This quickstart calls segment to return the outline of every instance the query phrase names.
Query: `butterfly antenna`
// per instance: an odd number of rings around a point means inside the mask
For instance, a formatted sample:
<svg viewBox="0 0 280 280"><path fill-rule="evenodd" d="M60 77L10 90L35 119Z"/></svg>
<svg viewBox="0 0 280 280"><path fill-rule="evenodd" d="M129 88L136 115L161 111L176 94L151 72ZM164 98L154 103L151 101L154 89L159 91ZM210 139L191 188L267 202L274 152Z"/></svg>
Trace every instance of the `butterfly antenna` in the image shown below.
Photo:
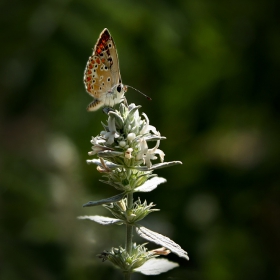
<svg viewBox="0 0 280 280"><path fill-rule="evenodd" d="M151 98L142 92L131 86L127 85L125 86L128 87L129 87L133 89L141 94L149 100L153 100Z"/></svg>

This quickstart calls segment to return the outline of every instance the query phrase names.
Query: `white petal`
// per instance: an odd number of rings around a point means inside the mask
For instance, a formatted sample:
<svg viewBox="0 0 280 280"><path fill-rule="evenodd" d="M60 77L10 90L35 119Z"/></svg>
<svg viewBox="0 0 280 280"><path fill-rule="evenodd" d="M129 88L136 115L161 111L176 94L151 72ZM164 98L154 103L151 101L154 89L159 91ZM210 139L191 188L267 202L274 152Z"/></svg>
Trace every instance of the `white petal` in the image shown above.
<svg viewBox="0 0 280 280"><path fill-rule="evenodd" d="M155 153L159 155L160 157L161 162L165 161L164 160L164 157L165 155L163 151L159 149L157 149Z"/></svg>

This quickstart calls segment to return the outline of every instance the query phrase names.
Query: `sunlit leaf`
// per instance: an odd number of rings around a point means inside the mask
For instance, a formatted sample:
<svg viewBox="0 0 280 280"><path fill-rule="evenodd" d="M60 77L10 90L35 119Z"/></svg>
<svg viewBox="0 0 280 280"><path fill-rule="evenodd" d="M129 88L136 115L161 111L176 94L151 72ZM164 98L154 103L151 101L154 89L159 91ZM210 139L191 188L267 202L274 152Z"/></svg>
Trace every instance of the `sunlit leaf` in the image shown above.
<svg viewBox="0 0 280 280"><path fill-rule="evenodd" d="M120 224L122 224L122 221L119 219L118 219L107 217L96 215L92 216L80 216L76 218L80 219L84 219L93 221L102 225Z"/></svg>
<svg viewBox="0 0 280 280"><path fill-rule="evenodd" d="M109 112L110 116L111 116L115 118L115 123L117 127L118 129L119 127L119 129L123 127L124 123L124 120L123 119L120 115L113 111L111 111Z"/></svg>
<svg viewBox="0 0 280 280"><path fill-rule="evenodd" d="M148 229L142 226L140 226L136 228L136 232L143 238L147 240L155 243L167 248L172 252L185 259L189 260L189 258L187 252L183 250L180 246L173 241L167 237L155 232Z"/></svg>
<svg viewBox="0 0 280 280"><path fill-rule="evenodd" d="M136 188L135 187L135 191L140 192L149 192L155 189L158 185L166 182L167 180L165 178L159 177L153 177L153 178L148 180L142 185Z"/></svg>
<svg viewBox="0 0 280 280"><path fill-rule="evenodd" d="M159 258L155 258L148 260L145 264L138 268L133 271L139 272L145 275L157 275L168 271L174 268L179 266L177 263L169 261L170 260Z"/></svg>
<svg viewBox="0 0 280 280"><path fill-rule="evenodd" d="M169 167L175 165L182 164L182 162L180 161L173 161L171 162L166 162L155 164L153 164L149 169L147 166L143 166L135 167L134 168L141 171L147 171L159 169Z"/></svg>
<svg viewBox="0 0 280 280"><path fill-rule="evenodd" d="M118 165L108 161L104 160L104 161L106 165L109 169L115 169L113 168L123 167L120 165ZM93 164L103 167L103 166L99 159L91 159L93 160L88 160L86 161L88 165L89 164Z"/></svg>

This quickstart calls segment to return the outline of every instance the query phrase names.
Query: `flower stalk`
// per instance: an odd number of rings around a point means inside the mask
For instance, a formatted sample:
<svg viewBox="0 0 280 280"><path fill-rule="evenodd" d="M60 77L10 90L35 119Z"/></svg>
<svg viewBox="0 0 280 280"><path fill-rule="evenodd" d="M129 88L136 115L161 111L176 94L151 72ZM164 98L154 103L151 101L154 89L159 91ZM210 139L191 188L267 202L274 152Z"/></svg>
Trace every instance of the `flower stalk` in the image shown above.
<svg viewBox="0 0 280 280"><path fill-rule="evenodd" d="M126 224L126 249L129 255L131 254L132 247L133 231L133 225L129 224ZM133 205L133 193L128 193L127 196L127 211L131 213Z"/></svg>
<svg viewBox="0 0 280 280"><path fill-rule="evenodd" d="M163 178L159 177L153 173L154 170L182 163L178 161L164 162L164 152L159 149L160 141L165 139L156 129L155 127L149 124L149 120L146 114L139 115L139 107L134 104L126 105L121 103L118 110L110 108L106 110L108 117L107 124L102 123L103 129L97 137L92 137L92 149L89 153L90 156L97 156L98 159L88 160L87 163L97 165L97 171L100 172L103 178L101 182L114 187L119 193L115 196L96 201L91 201L83 205L85 207L101 205L111 212L114 217L92 216L82 216L77 218L93 221L102 225L125 225L126 230L125 245L124 247L113 248L109 251L104 251L97 256L104 261L108 260L122 271L125 279L131 279L132 272L138 272L147 275L154 275L168 271L178 265L163 258L156 258L161 255L164 256L172 252L183 258L188 259L187 253L177 244L167 237L143 227L139 222L151 213L160 210L152 208L156 205L152 203L142 202L139 197L135 202L132 195L137 192L149 192L155 189L161 184L167 181ZM147 240L162 246L161 248L148 251L144 244L138 245L133 242L133 233L135 232ZM159 159L158 163L153 162ZM151 145L152 141L156 144Z"/></svg>

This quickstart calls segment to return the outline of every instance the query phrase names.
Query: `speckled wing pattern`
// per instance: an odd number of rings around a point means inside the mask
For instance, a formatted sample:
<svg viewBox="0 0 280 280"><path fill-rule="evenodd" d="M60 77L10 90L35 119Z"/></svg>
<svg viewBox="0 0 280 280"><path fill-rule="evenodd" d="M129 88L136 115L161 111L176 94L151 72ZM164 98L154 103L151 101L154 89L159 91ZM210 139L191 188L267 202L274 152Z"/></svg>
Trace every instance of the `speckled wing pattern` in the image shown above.
<svg viewBox="0 0 280 280"><path fill-rule="evenodd" d="M105 28L101 33L94 48L93 53L89 58L86 67L84 74L84 82L86 90L94 99L88 106L87 109L89 111L94 111L98 109L103 106L112 106L120 102L121 99L127 88L122 84L121 79L119 68L119 64L117 52L113 39L108 29Z"/></svg>

